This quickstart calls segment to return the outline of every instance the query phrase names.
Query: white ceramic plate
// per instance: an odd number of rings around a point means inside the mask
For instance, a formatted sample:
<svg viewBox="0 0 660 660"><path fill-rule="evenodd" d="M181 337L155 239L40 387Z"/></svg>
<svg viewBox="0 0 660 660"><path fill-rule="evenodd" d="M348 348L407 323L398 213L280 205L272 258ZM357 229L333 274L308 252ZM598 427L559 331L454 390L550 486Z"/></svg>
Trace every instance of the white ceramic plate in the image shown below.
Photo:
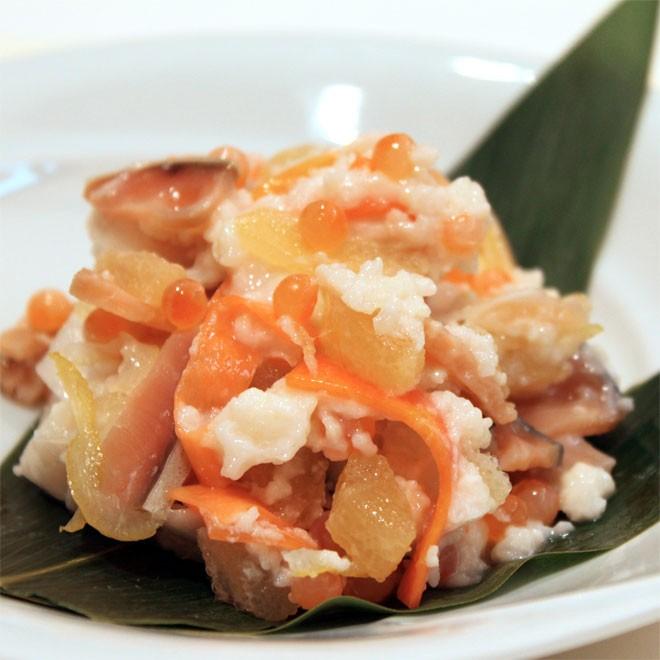
<svg viewBox="0 0 660 660"><path fill-rule="evenodd" d="M466 151L539 73L536 63L517 56L419 41L352 38L238 36L154 40L19 60L0 65L3 86L1 171L0 281L4 282L0 326L8 326L20 315L29 293L46 285L67 288L72 272L91 260L84 229L86 209L79 193L85 178L131 161L182 152L202 152L226 142L265 152L293 143L312 141L348 142L361 132L402 130L441 149L441 166L448 167ZM245 658L275 652L284 657L378 654L382 657L491 657L548 653L582 644L652 622L660 606L657 527L615 551L490 601L443 614L390 618L373 624L274 638L188 636L105 625L3 598L2 651L14 657L116 657L144 647L162 659L189 653L201 658L239 652ZM647 173L659 170L655 146L660 135L660 103L656 92L649 95L619 206L593 282L596 320L608 329L601 343L609 352L611 365L625 386L656 371L660 360L657 264L655 212L660 206L658 186L649 185ZM6 453L34 415L1 401L1 452Z"/></svg>

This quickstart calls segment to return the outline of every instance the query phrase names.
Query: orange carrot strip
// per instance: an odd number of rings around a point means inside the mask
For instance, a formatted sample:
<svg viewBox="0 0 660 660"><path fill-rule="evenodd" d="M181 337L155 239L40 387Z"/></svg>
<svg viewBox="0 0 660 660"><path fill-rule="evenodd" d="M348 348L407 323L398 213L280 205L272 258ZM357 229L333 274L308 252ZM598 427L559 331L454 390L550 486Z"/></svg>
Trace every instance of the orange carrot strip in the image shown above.
<svg viewBox="0 0 660 660"><path fill-rule="evenodd" d="M318 370L312 375L302 363L286 376L289 387L310 391L324 391L335 397L353 400L376 410L387 418L404 423L418 433L429 447L437 467L440 483L430 522L414 548L411 560L399 585L398 598L410 608L418 606L425 588L428 572L426 557L429 548L436 543L445 528L452 494L453 464L451 444L442 418L424 404L424 395L420 390L398 397L389 396L381 389L350 374L322 357L318 357Z"/></svg>
<svg viewBox="0 0 660 660"><path fill-rule="evenodd" d="M227 312L222 295L216 294L209 303L207 314L192 345L190 359L177 386L174 403L176 433L199 481L207 486L221 486L227 481L220 476L221 465L217 452L202 443L208 424L203 422L196 428L191 428L184 420L184 408L191 406L200 414L209 416L215 410L221 409L230 399L249 387L259 361L256 351L238 342L233 335L233 316Z"/></svg>
<svg viewBox="0 0 660 660"><path fill-rule="evenodd" d="M170 498L196 508L203 518L209 537L214 540L236 543L259 543L284 549L317 548L317 544L305 530L292 526L271 512L256 500L238 488L231 486L216 488L199 485L177 487L170 492Z"/></svg>
<svg viewBox="0 0 660 660"><path fill-rule="evenodd" d="M281 328L278 324L272 306L262 303L233 295L227 295L222 298L224 306L233 319L244 313L251 316L264 326L268 330L284 341L289 343L293 343L290 338Z"/></svg>
<svg viewBox="0 0 660 660"><path fill-rule="evenodd" d="M221 467L220 460L215 449L207 446L203 442L212 413L222 408L229 400L249 387L261 359L259 352L239 342L234 336L233 321L242 314L247 314L286 342L293 343L278 325L271 308L266 305L235 296L227 296L217 291L209 303L207 314L193 343L190 360L183 373L175 394L175 409L176 433L199 481L206 486L224 486L228 481L220 475ZM208 418L193 430L184 420L185 416L182 412L187 405Z"/></svg>
<svg viewBox="0 0 660 660"><path fill-rule="evenodd" d="M358 220L382 220L389 211L396 209L407 213L409 211L404 204L395 200L389 200L379 197L366 197L355 206L345 209L346 216L349 221Z"/></svg>

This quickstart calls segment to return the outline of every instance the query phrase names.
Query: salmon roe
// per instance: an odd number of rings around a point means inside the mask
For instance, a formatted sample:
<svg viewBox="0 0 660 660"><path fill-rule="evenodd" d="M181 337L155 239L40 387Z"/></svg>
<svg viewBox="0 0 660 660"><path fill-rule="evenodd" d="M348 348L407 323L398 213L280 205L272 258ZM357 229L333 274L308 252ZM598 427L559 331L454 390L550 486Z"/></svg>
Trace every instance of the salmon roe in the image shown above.
<svg viewBox="0 0 660 660"><path fill-rule="evenodd" d="M401 133L387 135L379 140L375 145L371 161L371 169L375 171L379 171L391 178L397 180L410 178L416 169L412 157L412 150L414 146L414 142L408 135Z"/></svg>
<svg viewBox="0 0 660 660"><path fill-rule="evenodd" d="M326 200L318 200L311 203L304 208L300 216L298 225L303 243L308 250L331 252L342 245L348 234L348 222L344 210L332 201Z"/></svg>
<svg viewBox="0 0 660 660"><path fill-rule="evenodd" d="M559 495L557 489L550 484L539 479L525 478L514 485L511 492L505 501L494 514L487 515L484 519L488 526L489 532L489 540L494 543L498 542L504 535L507 526L525 526L529 520L538 521L548 526L553 523L559 511Z"/></svg>
<svg viewBox="0 0 660 660"><path fill-rule="evenodd" d="M161 304L162 310L167 320L178 329L183 330L192 328L199 324L204 317L208 302L206 293L201 283L191 279L185 278L172 282L164 291Z"/></svg>
<svg viewBox="0 0 660 660"><path fill-rule="evenodd" d="M495 513L486 515L484 519L488 527L488 536L490 542L495 543L502 539L508 526L525 526L528 519L528 512L526 502L522 499L511 493Z"/></svg>
<svg viewBox="0 0 660 660"><path fill-rule="evenodd" d="M55 334L61 327L68 318L73 308L72 304L68 297L60 291L53 289L44 289L34 294L29 300L27 307L27 320L29 325L33 330L50 334Z"/></svg>
<svg viewBox="0 0 660 660"><path fill-rule="evenodd" d="M301 274L294 274L284 278L276 288L273 295L273 309L276 317L287 315L303 325L308 323L312 315L317 300L318 288L309 275Z"/></svg>

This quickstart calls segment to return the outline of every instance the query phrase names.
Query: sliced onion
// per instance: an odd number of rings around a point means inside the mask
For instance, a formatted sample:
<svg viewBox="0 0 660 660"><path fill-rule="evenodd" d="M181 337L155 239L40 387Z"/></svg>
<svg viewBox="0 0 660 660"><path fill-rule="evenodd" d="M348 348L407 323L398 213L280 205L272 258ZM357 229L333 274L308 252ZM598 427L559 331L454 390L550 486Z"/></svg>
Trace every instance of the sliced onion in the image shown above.
<svg viewBox="0 0 660 660"><path fill-rule="evenodd" d="M119 495L102 493L98 487L98 474L103 461L102 442L96 423L96 412L94 398L88 384L74 365L60 354L54 353L52 357L64 389L70 401L78 432L68 447L66 458L68 480L72 495L85 521L106 536L124 541L131 541L144 539L154 535L158 526L151 514L137 510L127 510L122 504Z"/></svg>
<svg viewBox="0 0 660 660"><path fill-rule="evenodd" d="M172 413L175 388L186 362L193 333L176 333L166 341L150 371L128 396L127 403L104 438L98 426L96 404L89 386L76 367L60 354L54 353L52 357L64 389L70 400L78 434L69 445L66 458L67 476L72 495L86 522L105 535L122 541L139 540L153 536L164 519L164 515L156 516L141 507L166 456L175 439Z"/></svg>

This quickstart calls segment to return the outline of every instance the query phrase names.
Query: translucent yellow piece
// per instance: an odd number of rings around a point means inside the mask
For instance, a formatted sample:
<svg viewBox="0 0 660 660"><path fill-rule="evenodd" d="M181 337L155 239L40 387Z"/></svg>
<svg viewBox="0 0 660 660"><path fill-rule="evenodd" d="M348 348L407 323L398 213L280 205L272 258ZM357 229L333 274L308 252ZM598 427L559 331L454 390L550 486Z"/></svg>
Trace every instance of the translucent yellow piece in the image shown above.
<svg viewBox="0 0 660 660"><path fill-rule="evenodd" d="M96 270L100 272L106 271L110 273L114 282L121 288L142 301L155 307L160 307L163 294L168 285L177 280L187 277L186 270L178 264L173 263L153 253L144 251L128 251L124 252L111 250L101 255L98 259L96 265Z"/></svg>
<svg viewBox="0 0 660 660"><path fill-rule="evenodd" d="M303 246L296 216L268 208L258 208L237 218L235 222L235 231L243 247L254 257L265 264L274 268L291 272L298 272L312 274L318 260L312 253L308 253Z"/></svg>
<svg viewBox="0 0 660 660"><path fill-rule="evenodd" d="M300 178L308 176L314 170L332 166L335 162L337 157L337 152L333 151L326 151L319 154L313 155L290 166L274 174L257 186L252 191L253 197L256 199L268 194L273 194L278 195L287 193Z"/></svg>
<svg viewBox="0 0 660 660"><path fill-rule="evenodd" d="M416 529L409 503L397 482L395 476L386 459L381 454L370 457L354 454L349 459L339 478L333 499L332 507L326 526L334 541L344 549L353 563L371 577L382 582L397 568L416 536Z"/></svg>
<svg viewBox="0 0 660 660"><path fill-rule="evenodd" d="M572 370L569 359L583 343L601 330L600 326L589 322L590 306L588 298L583 294L573 294L562 297L548 290L534 290L525 295L496 298L486 304L473 306L467 316L468 323L483 329L492 335L497 345L500 367L506 373L512 399L536 395L552 384L557 383L569 376Z"/></svg>
<svg viewBox="0 0 660 660"><path fill-rule="evenodd" d="M480 272L495 269L510 273L513 271L516 265L512 250L504 231L497 219L493 217L493 221L480 247L478 260Z"/></svg>
<svg viewBox="0 0 660 660"><path fill-rule="evenodd" d="M391 275L402 269L422 274L428 273L428 259L420 252L403 252L392 244L383 245L355 237L351 237L329 256L321 252L310 252L304 247L296 216L270 208L257 208L237 218L235 222L235 232L243 248L252 256L268 266L287 272L313 274L315 269L319 264L333 262L342 262L356 271L363 262L380 256L383 260L385 273Z"/></svg>
<svg viewBox="0 0 660 660"><path fill-rule="evenodd" d="M60 532L74 533L79 531L83 529L86 524L86 522L79 507L77 508L68 522L64 525L59 528Z"/></svg>
<svg viewBox="0 0 660 660"><path fill-rule="evenodd" d="M322 294L322 310L320 315L318 340L321 351L333 361L341 365L351 372L393 394L398 395L408 391L415 387L420 379L424 364L424 351L415 349L413 342L409 339L377 334L373 327L372 317L366 314L357 312L345 305L339 297L325 290Z"/></svg>
<svg viewBox="0 0 660 660"><path fill-rule="evenodd" d="M318 155L325 151L321 146L310 144L302 144L278 151L265 163L264 176L264 180L285 170L302 161Z"/></svg>
<svg viewBox="0 0 660 660"><path fill-rule="evenodd" d="M59 353L54 353L50 355L55 365L62 385L70 401L78 432L68 447L66 457L67 476L72 495L85 521L106 536L123 541L132 541L144 539L154 535L159 525L150 514L142 511L128 509L123 506L118 495L101 492L98 487L99 480L98 475L103 461L102 438L97 427L95 402L91 389L77 368L68 360Z"/></svg>

